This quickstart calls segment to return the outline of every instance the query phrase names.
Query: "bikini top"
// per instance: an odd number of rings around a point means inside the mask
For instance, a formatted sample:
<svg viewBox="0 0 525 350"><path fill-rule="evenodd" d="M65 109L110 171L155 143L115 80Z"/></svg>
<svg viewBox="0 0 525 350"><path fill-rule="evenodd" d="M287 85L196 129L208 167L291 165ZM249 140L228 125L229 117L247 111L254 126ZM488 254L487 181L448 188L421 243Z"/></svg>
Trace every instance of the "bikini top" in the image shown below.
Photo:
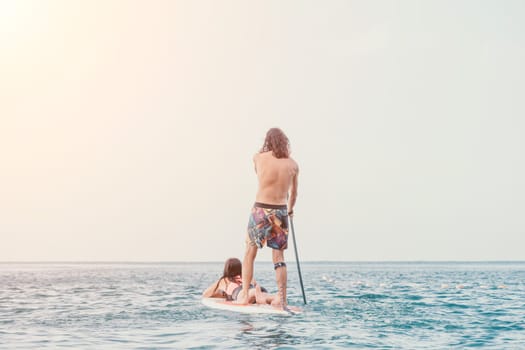
<svg viewBox="0 0 525 350"><path fill-rule="evenodd" d="M236 280L240 280L240 276L236 276L233 278L228 280L227 286L225 292L226 295L231 297L235 289L236 289L241 286L241 283L236 282Z"/></svg>

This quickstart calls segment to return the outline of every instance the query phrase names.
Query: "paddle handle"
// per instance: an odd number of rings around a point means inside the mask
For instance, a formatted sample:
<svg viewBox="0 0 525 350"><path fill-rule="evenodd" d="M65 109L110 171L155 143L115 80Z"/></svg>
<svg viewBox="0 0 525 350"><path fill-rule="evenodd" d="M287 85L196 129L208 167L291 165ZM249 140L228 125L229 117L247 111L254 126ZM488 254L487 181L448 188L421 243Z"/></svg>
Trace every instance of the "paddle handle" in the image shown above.
<svg viewBox="0 0 525 350"><path fill-rule="evenodd" d="M304 288L303 283L298 254L297 246L296 242L295 233L293 222L293 218L291 216L289 217L290 221L291 229L293 242L294 246L295 255L297 264L297 268L299 277L300 285L301 287L304 304L307 304Z"/></svg>

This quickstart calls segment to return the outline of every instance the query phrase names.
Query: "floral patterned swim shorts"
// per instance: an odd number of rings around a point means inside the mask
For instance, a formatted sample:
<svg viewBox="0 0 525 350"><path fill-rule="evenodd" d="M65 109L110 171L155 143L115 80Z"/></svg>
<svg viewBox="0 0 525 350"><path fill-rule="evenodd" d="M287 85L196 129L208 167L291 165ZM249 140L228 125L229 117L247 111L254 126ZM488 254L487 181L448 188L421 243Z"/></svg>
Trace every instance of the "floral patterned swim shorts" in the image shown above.
<svg viewBox="0 0 525 350"><path fill-rule="evenodd" d="M288 230L288 220L287 205L273 205L256 202L253 206L248 225L248 233L250 244L255 245L259 248L262 248L265 243L269 247L274 249L283 250L287 248Z"/></svg>

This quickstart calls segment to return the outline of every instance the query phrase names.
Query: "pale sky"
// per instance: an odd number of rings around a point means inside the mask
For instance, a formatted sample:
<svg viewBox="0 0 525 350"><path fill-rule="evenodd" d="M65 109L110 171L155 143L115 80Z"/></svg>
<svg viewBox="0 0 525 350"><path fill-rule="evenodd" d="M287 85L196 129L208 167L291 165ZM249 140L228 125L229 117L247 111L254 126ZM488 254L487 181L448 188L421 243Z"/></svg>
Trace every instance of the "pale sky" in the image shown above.
<svg viewBox="0 0 525 350"><path fill-rule="evenodd" d="M257 186L252 160L270 127L281 127L290 138L293 156L300 165L299 194L294 222L301 260L525 260L525 1L243 1L46 1L0 0L0 261L221 261L231 256L243 257L247 221ZM264 247L258 259L270 260L272 250ZM285 257L294 261L292 245Z"/></svg>

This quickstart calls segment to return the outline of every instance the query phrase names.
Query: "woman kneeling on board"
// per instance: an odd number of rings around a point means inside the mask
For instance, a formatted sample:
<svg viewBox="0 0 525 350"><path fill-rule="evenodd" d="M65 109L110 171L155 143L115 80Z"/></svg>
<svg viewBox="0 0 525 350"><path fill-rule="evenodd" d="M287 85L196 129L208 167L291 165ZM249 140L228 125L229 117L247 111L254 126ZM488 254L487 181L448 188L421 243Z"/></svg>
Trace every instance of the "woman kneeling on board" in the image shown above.
<svg viewBox="0 0 525 350"><path fill-rule="evenodd" d="M219 280L209 286L202 294L203 297L211 297L226 298L226 300L236 300L239 293L242 289L242 264L240 260L236 258L230 258L225 261L223 276ZM266 304L279 305L279 300L277 296L268 294L266 289L263 288L253 280L253 284L250 285L249 294L249 303Z"/></svg>

